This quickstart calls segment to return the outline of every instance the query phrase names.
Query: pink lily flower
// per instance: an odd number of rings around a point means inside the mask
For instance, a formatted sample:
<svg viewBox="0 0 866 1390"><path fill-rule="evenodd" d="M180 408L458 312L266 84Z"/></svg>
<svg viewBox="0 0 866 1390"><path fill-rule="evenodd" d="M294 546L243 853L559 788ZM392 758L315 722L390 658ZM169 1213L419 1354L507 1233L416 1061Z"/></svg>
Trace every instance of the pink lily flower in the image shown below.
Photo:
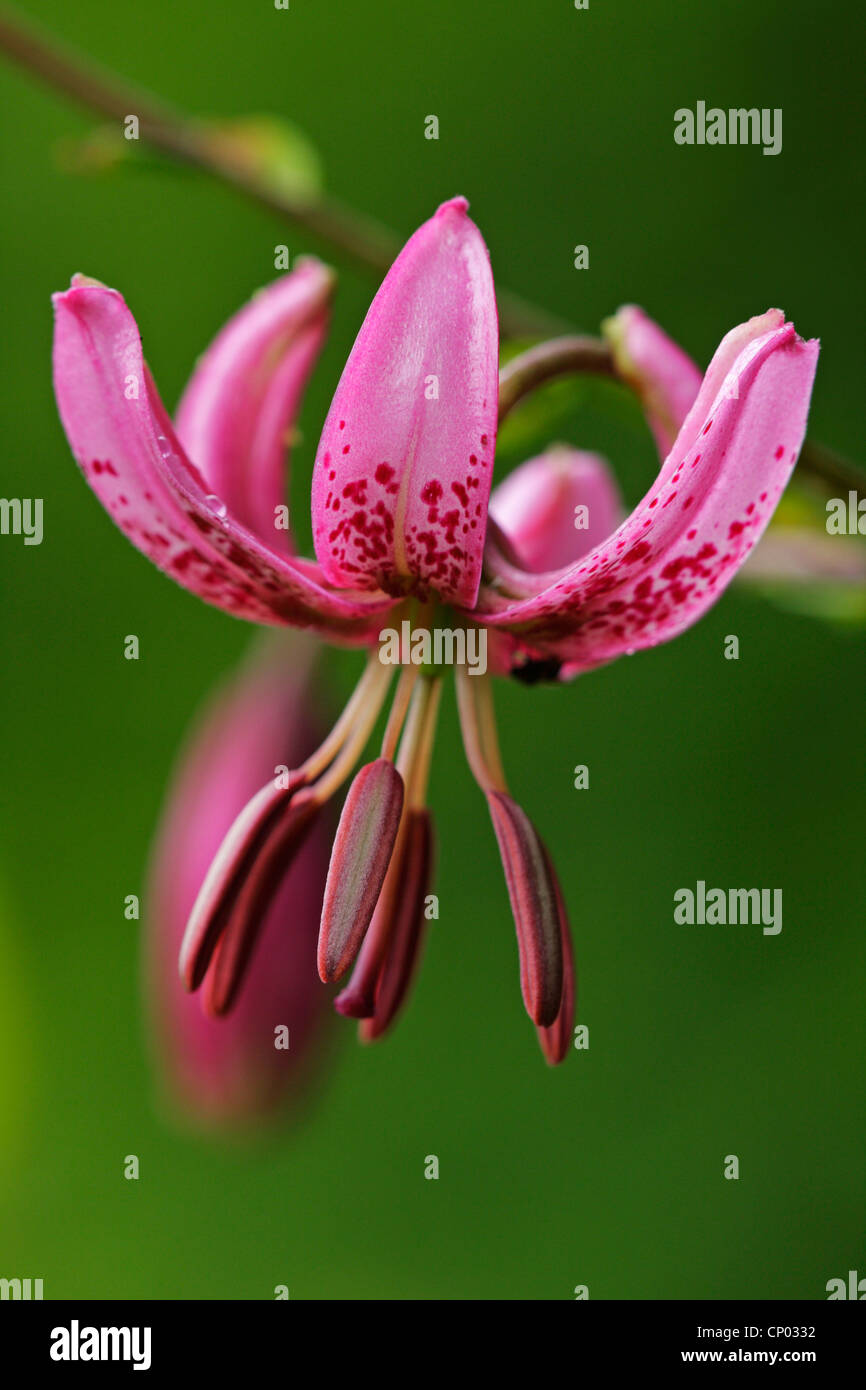
<svg viewBox="0 0 866 1390"><path fill-rule="evenodd" d="M168 793L150 867L144 938L146 1005L162 1091L183 1117L207 1127L250 1127L259 1125L301 1098L319 1055L327 1001L315 975L316 940L329 856L329 827L322 821L307 839L264 911L259 947L249 969L245 988L228 1018L211 1017L177 979L177 960L188 918L209 867L233 821L265 779L300 758L321 728L313 704L311 645L298 637L270 643L213 697L192 728ZM218 964L214 958L203 984L207 1001Z"/></svg>
<svg viewBox="0 0 866 1390"><path fill-rule="evenodd" d="M389 689L391 670L376 650L381 631L407 625L412 643L434 627L490 637L495 668L524 680L561 679L680 634L718 598L767 524L802 444L818 350L774 310L728 333L704 376L639 310L621 312L612 328L622 375L640 394L664 459L655 484L625 521L605 465L595 457L560 449L524 465L490 498L498 412L498 336L494 290L487 251L462 199L453 199L409 238L372 303L333 397L316 456L311 492L316 561L300 559L271 526L279 508L281 444L325 327L328 274L310 261L257 297L229 323L196 369L173 430L143 363L137 328L119 294L81 279L56 299L55 386L63 424L84 474L121 528L158 565L200 596L252 621L294 624L373 649L358 686L333 732L280 789L263 786L228 831L191 913L180 964L187 985L197 989L218 950L222 967L209 995L215 1013L230 1008L251 954L266 895L318 812L357 764ZM378 758L361 769L347 795L326 885L318 955L321 978L334 981L356 966L336 1008L361 1020L362 1038L380 1037L395 1016L417 965L433 856L426 788L444 667L419 666L401 640L402 670ZM516 926L523 997L549 1062L563 1059L572 1029L574 978L564 903L546 848L526 815L508 793L497 744L489 678L456 665L456 689L467 760L488 802ZM131 381L145 384L132 401L123 388ZM577 529L575 507L585 507L587 526ZM232 948L222 945L231 918Z"/></svg>

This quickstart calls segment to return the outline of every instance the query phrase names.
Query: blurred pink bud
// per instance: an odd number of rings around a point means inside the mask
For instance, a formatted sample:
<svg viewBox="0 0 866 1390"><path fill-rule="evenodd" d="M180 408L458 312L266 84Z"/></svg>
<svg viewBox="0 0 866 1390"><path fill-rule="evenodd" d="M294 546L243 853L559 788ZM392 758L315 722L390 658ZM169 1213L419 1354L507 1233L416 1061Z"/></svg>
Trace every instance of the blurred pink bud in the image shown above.
<svg viewBox="0 0 866 1390"><path fill-rule="evenodd" d="M309 1074L313 1041L330 1010L315 969L317 936L332 830L325 814L312 828L263 914L257 948L232 1011L220 1019L205 1014L200 1000L187 993L178 974L178 954L189 915L210 866L229 828L261 784L298 763L318 738L309 683L313 653L306 637L270 641L211 701L192 730L170 787L151 863L145 929L147 1007L163 1089L185 1117L209 1127L253 1127L297 1096Z"/></svg>
<svg viewBox="0 0 866 1390"><path fill-rule="evenodd" d="M560 445L518 466L492 493L490 508L491 514L511 543L524 569L534 573L557 569L575 562L607 538L616 528L621 518L621 503L617 485L605 460L597 455Z"/></svg>

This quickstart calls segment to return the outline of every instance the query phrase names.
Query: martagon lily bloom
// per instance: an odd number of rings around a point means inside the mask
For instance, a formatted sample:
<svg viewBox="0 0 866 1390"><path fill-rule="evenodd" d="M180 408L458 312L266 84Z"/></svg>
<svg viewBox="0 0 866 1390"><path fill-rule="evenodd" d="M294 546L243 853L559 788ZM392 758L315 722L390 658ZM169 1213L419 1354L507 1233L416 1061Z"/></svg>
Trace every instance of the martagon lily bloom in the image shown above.
<svg viewBox="0 0 866 1390"><path fill-rule="evenodd" d="M254 622L309 627L330 640L371 648L360 682L332 732L280 788L269 781L244 808L222 843L190 914L180 964L186 985L198 989L219 950L208 1006L219 1014L233 1004L263 918L265 895L249 888L285 873L311 820L353 770L368 741L392 680L376 646L383 628L411 633L378 758L361 768L345 799L325 889L318 949L319 974L328 982L354 973L335 1003L373 1040L393 1022L419 957L433 859L431 822L425 795L444 670L413 662L411 649L434 627L487 633L495 674L559 680L677 636L714 603L762 534L790 474L803 439L818 350L774 309L727 333L704 376L642 311L628 307L606 326L620 374L639 394L664 461L653 486L623 521L615 487L603 460L562 447L523 465L490 497L498 414L498 330L489 254L462 198L445 203L409 240L385 278L363 323L333 398L317 451L311 488L315 562L297 556L282 525L284 441L326 326L330 274L310 260L260 294L231 320L199 362L172 426L142 359L139 330L119 293L79 277L56 299L55 388L66 436L89 483L124 533L164 571L206 600ZM497 743L490 678L457 664L454 679L468 762L486 798L501 856L517 932L523 998L549 1062L563 1060L573 1030L574 970L563 898L545 845L508 792ZM584 507L587 524L576 530L576 507Z"/></svg>

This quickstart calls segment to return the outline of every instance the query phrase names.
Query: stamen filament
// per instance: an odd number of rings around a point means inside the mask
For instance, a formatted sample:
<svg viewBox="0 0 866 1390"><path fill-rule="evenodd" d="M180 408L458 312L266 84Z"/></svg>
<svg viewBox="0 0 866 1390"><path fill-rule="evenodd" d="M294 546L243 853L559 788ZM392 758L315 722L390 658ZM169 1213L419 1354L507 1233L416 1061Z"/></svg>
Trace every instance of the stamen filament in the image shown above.
<svg viewBox="0 0 866 1390"><path fill-rule="evenodd" d="M378 717L391 680L392 668L382 665L376 655L375 659L378 670L384 673L384 677L372 682L365 701L355 708L356 726L348 737L344 737L343 746L332 764L313 786L313 792L316 800L321 803L327 800L346 779L354 767L368 740Z"/></svg>
<svg viewBox="0 0 866 1390"><path fill-rule="evenodd" d="M426 678L423 683L414 689L411 704L400 744L396 765L398 770L406 783L409 781L422 720L429 693L429 682Z"/></svg>
<svg viewBox="0 0 866 1390"><path fill-rule="evenodd" d="M496 788L503 791L508 790L500 752L493 700L493 689L492 680L486 675L479 678L476 693L476 706L482 743L485 759Z"/></svg>
<svg viewBox="0 0 866 1390"><path fill-rule="evenodd" d="M422 808L425 802L443 683L441 677L426 678L429 685L428 697L423 713L423 720L419 734L414 766L411 773L411 779L407 784L407 805L416 810Z"/></svg>
<svg viewBox="0 0 866 1390"><path fill-rule="evenodd" d="M381 753L382 757L393 761L419 671L417 666L411 665L403 668L383 739Z"/></svg>
<svg viewBox="0 0 866 1390"><path fill-rule="evenodd" d="M301 769L308 782L313 780L330 764L350 735L357 718L368 703L374 703L377 716L383 700L393 671L379 661L378 649L370 653L364 670L342 713L329 734L317 750L306 760Z"/></svg>
<svg viewBox="0 0 866 1390"><path fill-rule="evenodd" d="M493 721L492 703L487 691L487 706L482 720L478 707L479 687L486 687L489 683L488 676L470 677L467 670L459 666L456 670L456 687L458 710L465 750L471 771L481 789L486 793L507 790L498 749Z"/></svg>

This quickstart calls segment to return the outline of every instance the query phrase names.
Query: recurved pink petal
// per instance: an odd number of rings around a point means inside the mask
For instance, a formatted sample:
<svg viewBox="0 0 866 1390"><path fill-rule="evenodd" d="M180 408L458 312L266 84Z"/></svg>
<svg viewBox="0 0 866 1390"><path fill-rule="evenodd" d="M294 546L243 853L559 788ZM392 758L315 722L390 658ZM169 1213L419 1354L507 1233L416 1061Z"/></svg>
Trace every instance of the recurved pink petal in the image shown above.
<svg viewBox="0 0 866 1390"><path fill-rule="evenodd" d="M475 616L489 624L509 628L537 652L547 653L566 663L569 675L606 662L622 654L670 640L698 619L722 593L765 529L796 461L804 434L819 345L799 339L790 323L753 336L747 324L724 340L691 411L652 489L609 539L567 570L537 577L535 593L516 601L484 590ZM731 362L731 339L745 344ZM715 383L715 394L708 399L707 381ZM696 411L703 401L706 413L698 418Z"/></svg>
<svg viewBox="0 0 866 1390"><path fill-rule="evenodd" d="M620 495L609 466L601 456L559 445L522 464L494 489L490 501L490 514L508 538L523 568L535 573L553 570L571 564L604 540L618 525L621 515Z"/></svg>
<svg viewBox="0 0 866 1390"><path fill-rule="evenodd" d="M381 588L395 595L433 590L446 599L471 607L478 593L495 443L498 399L498 343L495 298L487 249L461 197L444 204L408 241L386 277L361 328L336 391L319 445L313 479L313 522L315 549L325 575L333 584Z"/></svg>
<svg viewBox="0 0 866 1390"><path fill-rule="evenodd" d="M138 328L120 293L77 276L71 289L55 296L54 385L61 418L74 454L88 482L123 533L162 570L203 599L241 617L264 623L305 625L351 641L373 641L381 625L377 618L392 604L385 596L344 596L328 590L313 574L314 567L276 552L230 514L224 500L215 495L183 451L144 362Z"/></svg>
<svg viewBox="0 0 866 1390"><path fill-rule="evenodd" d="M275 525L280 507L286 503L286 464L288 437L309 375L326 333L332 273L320 262L312 258L299 261L295 269L256 294L222 329L198 362L176 412L177 437L207 483L208 489L225 503L229 512L273 549L290 550L290 531Z"/></svg>
<svg viewBox="0 0 866 1390"><path fill-rule="evenodd" d="M662 459L666 457L701 387L702 377L699 368L664 331L637 306L627 305L603 323L602 330L611 345L618 373L632 386L642 403Z"/></svg>
<svg viewBox="0 0 866 1390"><path fill-rule="evenodd" d="M194 726L170 786L150 868L143 937L148 1016L162 1084L189 1117L211 1124L231 1125L263 1119L282 1101L297 1093L311 1070L312 1046L331 1011L314 966L321 899L328 865L330 829L326 816L312 830L268 908L255 954L234 1011L218 1022L204 1015L199 999L185 992L177 975L177 958L187 919L211 861L237 813L276 765L297 763L315 745L320 734L308 690L311 646L304 638L274 639L213 699ZM288 1047L277 1047L276 1028L288 1029Z"/></svg>
<svg viewBox="0 0 866 1390"><path fill-rule="evenodd" d="M729 331L721 341L705 373L696 396L683 420L675 441L677 457L682 459L701 434L716 397L724 390L733 397L733 393L737 388L738 372L750 359L750 354L772 334L785 330L799 342L792 324L786 324L784 313L780 310L773 308L760 315L755 316Z"/></svg>

